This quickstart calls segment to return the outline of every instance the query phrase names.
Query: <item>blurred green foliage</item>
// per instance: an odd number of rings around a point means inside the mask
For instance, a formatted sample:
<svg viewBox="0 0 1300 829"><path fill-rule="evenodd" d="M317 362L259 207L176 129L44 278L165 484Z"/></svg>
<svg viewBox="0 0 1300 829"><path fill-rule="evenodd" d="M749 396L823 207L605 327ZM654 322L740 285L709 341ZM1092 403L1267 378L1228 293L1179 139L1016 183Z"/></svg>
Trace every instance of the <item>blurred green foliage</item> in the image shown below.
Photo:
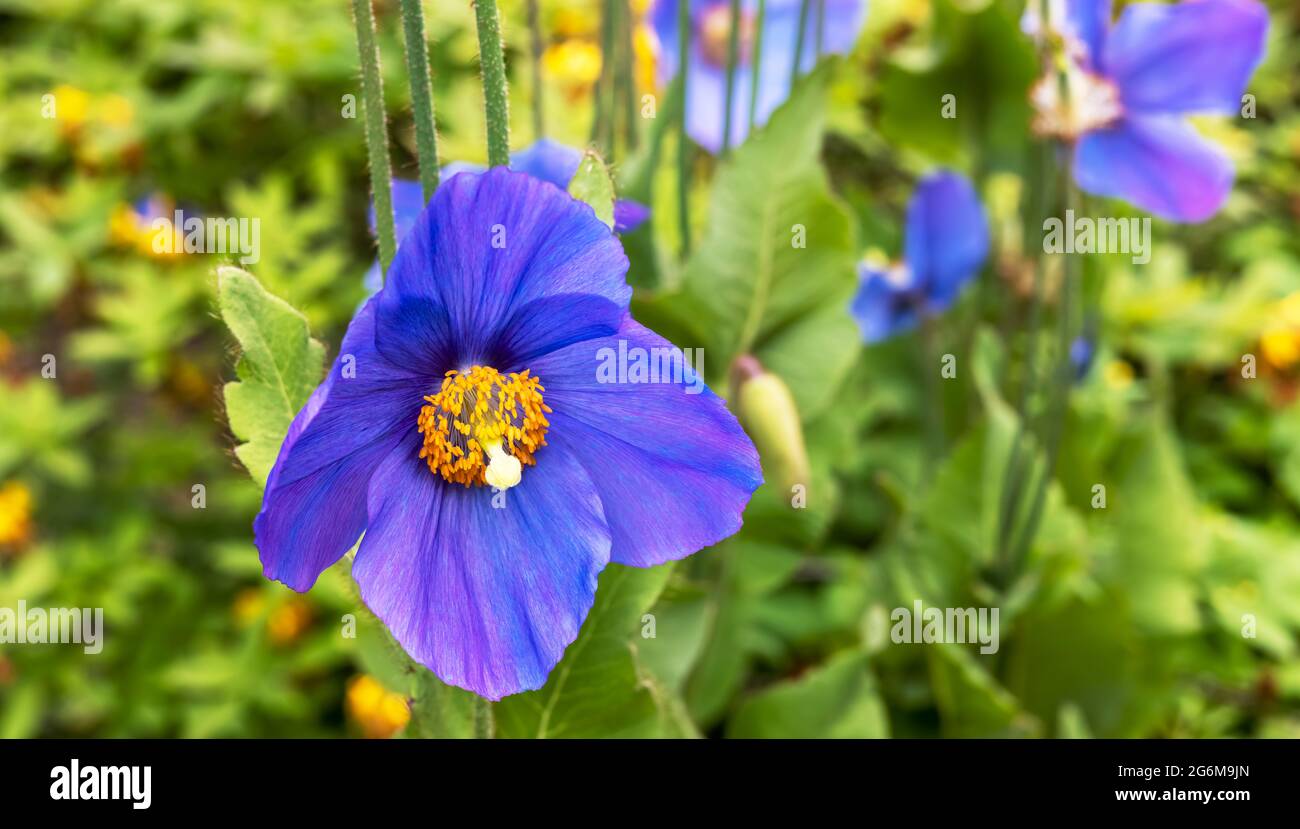
<svg viewBox="0 0 1300 829"><path fill-rule="evenodd" d="M613 153L615 184L654 207L653 222L627 238L637 317L684 347L704 347L710 385L730 394L732 359L750 352L786 382L800 410L811 470L802 507L771 483L756 493L741 532L704 554L655 570L608 569L586 627L545 688L494 705L499 736L1300 736L1300 240L1300 58L1295 4L1274 0L1268 57L1251 83L1259 118L1203 124L1237 161L1238 180L1225 210L1200 227L1157 224L1151 264L1098 254L1084 270L1085 321L1098 353L1071 393L1059 459L1029 554L1008 573L993 550L1026 359L1027 259L1037 238L1018 215L1035 186L1025 90L1037 71L1016 0L876 0L856 50L809 75L769 126L723 161L696 156L690 205L696 252L679 261L675 144L666 99L633 153ZM71 646L0 646L0 736L383 736L401 727L411 697L409 733L469 736L474 701L413 668L358 600L344 559L304 597L263 579L250 529L263 479L293 412L319 378L364 290L361 278L373 258L361 123L342 114L358 88L355 47L346 4L314 2L0 1L0 605L104 607L107 646L92 657ZM903 210L917 175L939 163L966 171L988 205L996 240L993 262L935 329L934 353L956 355L958 376L941 384L945 452L931 456L924 432L926 350L918 333L863 348L846 310L862 254L899 255ZM425 3L443 160L482 161L486 152L469 4ZM546 120L553 138L578 146L591 132L589 57L599 26L596 2L544 2ZM261 218L261 260L246 266L256 281L216 270L231 257L150 254L129 207L152 194L197 214ZM918 599L937 607L999 606L1000 650L891 643L889 613ZM395 170L415 179L414 143L395 3L377 2ZM530 142L528 39L522 2L503 3L516 147ZM957 95L958 118L940 117L942 95ZM804 225L808 249L791 250L792 226ZM274 333L260 353L247 325ZM1124 205L1091 203L1111 215L1131 215Z"/></svg>

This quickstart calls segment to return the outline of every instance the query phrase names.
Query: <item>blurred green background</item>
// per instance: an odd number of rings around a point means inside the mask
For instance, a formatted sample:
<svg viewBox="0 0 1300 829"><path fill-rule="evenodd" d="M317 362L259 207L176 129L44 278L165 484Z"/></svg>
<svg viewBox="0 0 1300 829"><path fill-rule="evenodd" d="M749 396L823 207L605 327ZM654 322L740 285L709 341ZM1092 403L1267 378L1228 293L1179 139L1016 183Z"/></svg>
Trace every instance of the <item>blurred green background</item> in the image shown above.
<svg viewBox="0 0 1300 829"><path fill-rule="evenodd" d="M609 154L623 188L654 207L652 224L627 239L638 317L684 347L704 345L711 384L725 393L731 358L748 349L787 382L798 405L811 469L807 508L793 511L775 482L759 491L739 535L675 568L621 619L636 669L566 719L566 735L693 734L716 736L1300 736L1300 58L1295 4L1273 0L1268 57L1251 83L1259 117L1202 124L1236 159L1239 178L1225 210L1201 227L1157 225L1151 264L1098 255L1084 272L1084 324L1097 353L1074 387L1041 529L1022 565L1006 579L996 572L989 544L1022 374L1031 236L1018 214L1032 187L1026 90L1038 71L1014 0L876 0L854 53L807 83L765 146L746 146L728 167L696 153L691 208L698 253L679 261L673 135ZM66 646L0 646L0 736L386 736L403 733L412 678L395 665L386 635L362 612L343 561L303 596L264 579L250 536L261 493L235 459L220 386L234 376L235 343L215 311L217 255L154 255L147 242L151 210L261 218L261 261L248 267L268 290L299 308L331 352L365 292L361 278L373 259L361 120L342 117L346 96L361 93L348 4L318 0L0 0L0 605L104 607L107 627L103 654ZM918 336L862 347L846 311L854 262L870 252L898 255L903 212L917 174L941 163L973 177L995 228L995 259L937 330L939 352L958 355L958 378L942 385L945 453L928 462ZM802 176L799 206L824 256L815 266L787 262L786 292L818 287L794 319L764 324L750 343L727 342L727 280L742 279L744 218L713 211L793 173ZM601 62L599 1L542 0L542 79L549 136L577 147L587 143ZM443 160L483 161L486 154L472 10L468 3L425 3ZM1001 649L991 656L960 646L898 646L888 641L889 611L921 597L931 606L1001 606ZM396 175L418 176L396 2L376 2ZM516 148L531 142L532 77L524 2L502 3ZM653 36L641 25L633 41L638 89L655 94ZM938 100L957 94L959 118L939 119ZM654 614L656 638L641 638L643 611ZM358 636L339 635L347 613L358 616ZM831 276L796 285L803 266ZM1106 486L1106 508L1094 508L1094 484ZM524 717L502 705L502 730Z"/></svg>

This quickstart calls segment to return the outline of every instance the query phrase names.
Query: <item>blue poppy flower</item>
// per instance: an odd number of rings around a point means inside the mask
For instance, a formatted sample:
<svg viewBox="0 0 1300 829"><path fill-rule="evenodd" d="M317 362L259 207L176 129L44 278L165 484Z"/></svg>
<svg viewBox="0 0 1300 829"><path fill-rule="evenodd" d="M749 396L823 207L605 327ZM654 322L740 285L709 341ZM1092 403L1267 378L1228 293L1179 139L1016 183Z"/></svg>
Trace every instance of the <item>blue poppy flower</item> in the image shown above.
<svg viewBox="0 0 1300 829"><path fill-rule="evenodd" d="M727 62L731 25L729 0L689 0L690 35L687 76L687 130L692 140L715 154L722 148L725 127ZM755 125L762 125L789 94L798 33L801 0L767 0L764 15L761 62L757 69L758 96L755 109ZM755 70L751 60L756 32L757 0L741 0L739 45L732 104L731 145L740 145L748 133L749 105ZM821 18L821 44L824 53L846 53L851 49L864 23L867 4L862 0L826 0ZM676 74L679 62L677 0L656 0L652 21L661 49L658 65L660 81L666 85ZM806 26L799 71L809 71L816 63L818 35L816 3L811 3Z"/></svg>
<svg viewBox="0 0 1300 829"><path fill-rule="evenodd" d="M858 323L866 343L875 342L913 328L923 314L935 314L945 310L955 301L964 285L979 271L988 255L989 235L986 218L973 187L965 178L955 173L943 171L929 175L921 181L908 207L905 232L903 261L886 269L865 264L860 270L860 285L851 305L851 314Z"/></svg>
<svg viewBox="0 0 1300 829"><path fill-rule="evenodd" d="M1041 133L1074 142L1073 176L1080 187L1093 194L1118 198L1170 221L1201 222L1218 211L1230 191L1234 175L1232 163L1221 150L1201 137L1185 117L1191 114L1235 115L1240 111L1245 85L1262 57L1268 22L1266 8L1254 0L1186 0L1172 5L1137 3L1127 6L1112 27L1110 0L1067 0L1063 8L1058 0L1047 26L1065 35L1067 44L1066 101L1055 70L1047 74L1030 92L1038 113L1034 127ZM1031 33L1044 29L1032 2L1023 25Z"/></svg>
<svg viewBox="0 0 1300 829"><path fill-rule="evenodd" d="M540 139L530 146L511 155L510 169L528 174L566 190L581 163L582 153L578 150L547 139ZM392 179L392 192L396 240L400 245L425 206L421 184L416 181ZM614 230L620 234L633 232L650 217L649 207L631 200L617 199L614 206ZM440 178L446 179L460 172L478 172L484 170L485 166L464 162L451 162L440 169ZM371 294L379 290L383 281L383 275L377 260L365 274L364 283ZM373 203L368 213L369 223L372 233L377 229Z"/></svg>
<svg viewBox="0 0 1300 829"><path fill-rule="evenodd" d="M756 450L722 400L697 384L693 372L639 376L600 370L615 354L670 359L672 345L630 318L626 258L616 237L588 206L532 176L498 168L482 173L460 173L444 181L399 248L384 287L363 306L346 331L335 366L293 422L270 476L254 530L266 576L302 592L362 537L352 569L362 597L411 656L447 682L492 699L542 686L591 608L599 574L608 562L647 567L689 555L734 533L761 474Z"/></svg>

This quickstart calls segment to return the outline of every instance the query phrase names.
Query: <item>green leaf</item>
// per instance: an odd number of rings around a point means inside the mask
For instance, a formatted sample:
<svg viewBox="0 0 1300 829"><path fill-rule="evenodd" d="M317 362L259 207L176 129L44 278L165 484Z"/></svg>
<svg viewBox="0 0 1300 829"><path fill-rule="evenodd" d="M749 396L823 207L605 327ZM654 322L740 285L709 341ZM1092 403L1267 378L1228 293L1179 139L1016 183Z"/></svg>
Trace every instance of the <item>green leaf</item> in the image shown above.
<svg viewBox="0 0 1300 829"><path fill-rule="evenodd" d="M823 68L803 78L791 97L767 124L723 163L716 178L707 233L683 272L684 301L690 305L713 353L725 356L725 361L714 363L714 371L722 371L739 353L753 353L768 367L778 366L806 420L817 412L849 367L859 345L846 309L856 282L853 230L848 212L831 193L819 157L823 127L828 68Z"/></svg>
<svg viewBox="0 0 1300 829"><path fill-rule="evenodd" d="M795 680L774 685L756 694L741 704L728 726L727 736L738 738L878 738L890 736L887 713L864 655L856 651L848 651L832 658L824 665L812 670Z"/></svg>
<svg viewBox="0 0 1300 829"><path fill-rule="evenodd" d="M643 615L652 606L666 584L672 565L635 569L611 563L601 576L595 602L578 636L540 690L508 697L493 706L498 737L524 738L652 736L663 733L668 690L646 682L636 657L637 643L642 642Z"/></svg>
<svg viewBox="0 0 1300 829"><path fill-rule="evenodd" d="M569 183L568 192L575 198L591 206L599 219L612 229L614 222L614 184L608 169L599 155L594 150L587 150L584 155L574 176Z"/></svg>
<svg viewBox="0 0 1300 829"><path fill-rule="evenodd" d="M230 426L236 437L243 441L236 449L236 454L255 480L264 485L291 422L321 380L324 349L320 343L311 338L306 319L284 301L267 293L253 276L236 267L218 268L218 299L222 317L241 345L242 355L235 369L240 380L226 384L224 394Z"/></svg>

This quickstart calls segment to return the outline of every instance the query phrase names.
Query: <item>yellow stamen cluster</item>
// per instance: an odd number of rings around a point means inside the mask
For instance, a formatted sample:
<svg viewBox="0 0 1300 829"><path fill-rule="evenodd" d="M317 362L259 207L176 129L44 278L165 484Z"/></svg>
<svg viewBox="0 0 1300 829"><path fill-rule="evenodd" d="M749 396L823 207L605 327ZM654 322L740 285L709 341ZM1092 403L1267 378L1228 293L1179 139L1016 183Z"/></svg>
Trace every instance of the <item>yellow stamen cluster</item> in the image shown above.
<svg viewBox="0 0 1300 829"><path fill-rule="evenodd" d="M544 415L552 410L544 403L539 379L530 375L528 370L504 375L490 367L474 366L465 372L454 370L448 371L437 394L426 396L417 424L424 440L419 457L426 460L430 469L449 482L471 486L489 484L505 489L518 483L521 465L535 465L534 455L545 443L544 437L549 424Z"/></svg>

